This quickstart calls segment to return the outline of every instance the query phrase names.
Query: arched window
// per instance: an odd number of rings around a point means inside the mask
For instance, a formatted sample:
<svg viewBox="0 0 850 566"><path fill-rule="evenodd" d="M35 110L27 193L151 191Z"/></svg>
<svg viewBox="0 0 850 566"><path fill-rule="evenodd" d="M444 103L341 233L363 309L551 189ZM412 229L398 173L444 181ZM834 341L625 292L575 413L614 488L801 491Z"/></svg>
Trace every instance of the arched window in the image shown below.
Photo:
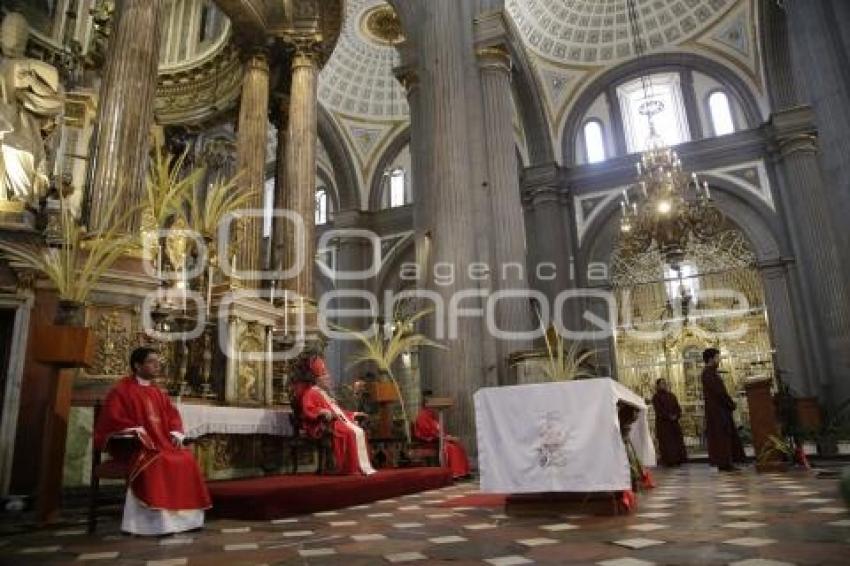
<svg viewBox="0 0 850 566"><path fill-rule="evenodd" d="M329 206L328 203L328 193L326 187L320 187L316 190L315 197L315 224L319 225L327 223L328 219Z"/></svg>
<svg viewBox="0 0 850 566"><path fill-rule="evenodd" d="M708 104L713 131L716 136L721 136L735 132L735 127L728 96L722 91L714 91L708 98Z"/></svg>
<svg viewBox="0 0 850 566"><path fill-rule="evenodd" d="M402 206L406 204L405 193L405 171L402 169L396 169L390 173L390 184L389 207L392 208Z"/></svg>
<svg viewBox="0 0 850 566"><path fill-rule="evenodd" d="M606 154L602 124L597 120L590 120L586 122L583 130L586 159L586 163L598 163L606 160Z"/></svg>
<svg viewBox="0 0 850 566"><path fill-rule="evenodd" d="M689 127L678 73L660 73L632 80L616 87L622 114L628 152L641 152L649 147L650 131L648 115L651 114L656 134L670 147L690 140Z"/></svg>

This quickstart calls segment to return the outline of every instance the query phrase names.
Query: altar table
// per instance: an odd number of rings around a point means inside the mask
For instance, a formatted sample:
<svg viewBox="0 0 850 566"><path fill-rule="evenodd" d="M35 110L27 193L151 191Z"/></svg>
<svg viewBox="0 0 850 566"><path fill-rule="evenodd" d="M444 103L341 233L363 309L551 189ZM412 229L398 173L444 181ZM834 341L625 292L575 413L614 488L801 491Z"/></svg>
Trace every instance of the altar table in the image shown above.
<svg viewBox="0 0 850 566"><path fill-rule="evenodd" d="M186 403L174 403L183 421L184 433L187 437L194 438L209 434L250 434L284 436L291 436L292 429L289 410L281 409L259 408L201 405Z"/></svg>
<svg viewBox="0 0 850 566"><path fill-rule="evenodd" d="M646 406L642 398L623 385L607 377L567 382L547 383L479 389L474 395L481 491L493 493L592 492L622 491L631 489L631 479L628 459L618 420L618 403L625 403L639 410L637 419L631 427L629 438L643 466L656 466L655 450L650 436Z"/></svg>

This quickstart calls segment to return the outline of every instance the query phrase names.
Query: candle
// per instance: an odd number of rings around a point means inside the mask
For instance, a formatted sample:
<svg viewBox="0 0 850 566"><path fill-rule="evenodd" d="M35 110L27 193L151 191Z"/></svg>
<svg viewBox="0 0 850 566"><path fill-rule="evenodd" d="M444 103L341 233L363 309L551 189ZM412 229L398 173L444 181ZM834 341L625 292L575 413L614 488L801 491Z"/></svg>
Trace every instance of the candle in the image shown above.
<svg viewBox="0 0 850 566"><path fill-rule="evenodd" d="M212 286L213 270L212 266L209 266L207 272L208 270L207 279L207 297L206 306L207 318L209 318L211 312L212 292Z"/></svg>
<svg viewBox="0 0 850 566"><path fill-rule="evenodd" d="M276 282L272 281L270 285L270 295L269 300L270 304L274 304Z"/></svg>
<svg viewBox="0 0 850 566"><path fill-rule="evenodd" d="M284 335L288 335L288 290L284 290Z"/></svg>
<svg viewBox="0 0 850 566"><path fill-rule="evenodd" d="M647 198L648 194L647 189L646 182L643 181L642 180L640 184L642 192L645 198L646 196Z"/></svg>
<svg viewBox="0 0 850 566"><path fill-rule="evenodd" d="M629 204L629 200L627 191L625 188L623 191L623 195L626 206L627 205Z"/></svg>
<svg viewBox="0 0 850 566"><path fill-rule="evenodd" d="M635 166L636 165L637 174L639 177L642 173L641 163L640 162L636 162Z"/></svg>
<svg viewBox="0 0 850 566"><path fill-rule="evenodd" d="M158 279L162 280L163 258L163 253L162 244L160 243L158 244L157 261L157 275Z"/></svg>
<svg viewBox="0 0 850 566"><path fill-rule="evenodd" d="M185 260L184 261L182 271L183 288L182 289L182 307L185 314L187 307L188 280Z"/></svg>
<svg viewBox="0 0 850 566"><path fill-rule="evenodd" d="M621 210L624 217L626 214L626 205L624 201L620 201L621 206Z"/></svg>
<svg viewBox="0 0 850 566"><path fill-rule="evenodd" d="M632 203L632 209L634 214L638 213L637 212L637 210L636 203Z"/></svg>
<svg viewBox="0 0 850 566"><path fill-rule="evenodd" d="M703 181L703 186L705 190L706 197L709 199L711 198L710 192L709 185L707 181Z"/></svg>

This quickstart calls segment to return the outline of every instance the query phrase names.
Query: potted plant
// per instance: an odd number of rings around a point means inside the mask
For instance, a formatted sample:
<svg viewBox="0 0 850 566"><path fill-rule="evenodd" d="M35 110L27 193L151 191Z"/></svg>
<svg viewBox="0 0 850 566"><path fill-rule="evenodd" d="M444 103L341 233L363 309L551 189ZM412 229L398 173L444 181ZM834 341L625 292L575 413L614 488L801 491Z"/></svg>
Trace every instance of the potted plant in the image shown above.
<svg viewBox="0 0 850 566"><path fill-rule="evenodd" d="M375 396L392 394L387 390L393 391L400 404L401 413L404 424L405 439L410 443L410 421L398 381L395 377L392 368L395 362L402 353L418 347L432 347L446 349L443 345L413 331L415 323L434 311L429 307L397 320L390 334L386 339L381 331L376 331L370 336L365 333L336 326L336 328L350 335L361 343L361 349L353 355L348 365L349 368L361 363L372 363L376 366L379 376L379 385L382 380L385 385L380 388L381 393Z"/></svg>

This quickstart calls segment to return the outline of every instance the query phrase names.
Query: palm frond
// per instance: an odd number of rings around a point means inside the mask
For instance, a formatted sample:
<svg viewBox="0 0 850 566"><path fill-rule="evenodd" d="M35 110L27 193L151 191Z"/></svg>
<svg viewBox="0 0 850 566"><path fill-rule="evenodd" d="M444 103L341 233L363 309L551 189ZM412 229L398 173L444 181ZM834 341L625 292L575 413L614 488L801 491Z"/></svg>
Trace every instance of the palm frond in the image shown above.
<svg viewBox="0 0 850 566"><path fill-rule="evenodd" d="M398 397L405 426L405 436L410 442L409 418L400 386L392 370L392 366L402 353L416 347L432 347L445 349L445 346L421 334L411 334L407 331L412 328L416 322L433 312L433 308L426 308L398 321L396 328L388 339L384 339L379 332L375 332L373 336L368 336L362 332L348 329L338 325L332 325L333 329L347 334L361 343L361 349L350 357L347 367L350 368L361 363L374 363L379 371L385 373L393 384Z"/></svg>

